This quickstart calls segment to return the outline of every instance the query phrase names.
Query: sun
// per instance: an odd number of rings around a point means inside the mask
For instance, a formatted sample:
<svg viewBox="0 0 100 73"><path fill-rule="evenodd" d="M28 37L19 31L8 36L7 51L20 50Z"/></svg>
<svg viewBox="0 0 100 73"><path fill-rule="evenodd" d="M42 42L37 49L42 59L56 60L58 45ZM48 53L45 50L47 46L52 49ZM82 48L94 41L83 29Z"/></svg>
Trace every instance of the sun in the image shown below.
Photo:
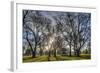
<svg viewBox="0 0 100 73"><path fill-rule="evenodd" d="M48 45L46 46L45 47L46 50L48 51L52 49L52 45L55 40L53 36L51 37L50 38L48 42Z"/></svg>

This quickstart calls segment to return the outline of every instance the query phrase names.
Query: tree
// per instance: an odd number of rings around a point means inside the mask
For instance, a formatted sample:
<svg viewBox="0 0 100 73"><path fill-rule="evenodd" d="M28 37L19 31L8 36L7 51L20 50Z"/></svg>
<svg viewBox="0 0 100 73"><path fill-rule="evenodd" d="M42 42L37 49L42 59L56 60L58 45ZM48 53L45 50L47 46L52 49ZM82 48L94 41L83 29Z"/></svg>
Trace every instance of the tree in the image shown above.
<svg viewBox="0 0 100 73"><path fill-rule="evenodd" d="M66 26L64 26L64 31L63 32L67 34L63 34L65 38L65 39L68 43L70 47L70 57L71 55L71 48L75 49L74 50L75 55L79 56L80 55L80 51L82 48L90 38L91 34L90 25L90 16L92 16L88 13L77 13L69 12L71 13L66 13L65 22Z"/></svg>
<svg viewBox="0 0 100 73"><path fill-rule="evenodd" d="M42 33L46 34L47 37L49 35L46 33L50 32L51 29L48 27L51 25L49 25L51 22L51 20L46 17L40 14L42 13L38 11L30 11L32 10L28 11L28 13L29 14L25 15L26 19L25 17L23 22L25 22L23 26L25 28L23 29L28 29L29 31L30 32L31 32L33 38L33 42L31 42L35 44L30 46L30 47L33 46L33 51L32 55L34 55L31 57L36 57L36 50L39 45L40 49L41 55L42 53L41 45L43 40L42 41L43 37L41 37ZM30 38L29 36L28 38ZM26 11L27 13L27 10ZM25 14L25 11L24 12ZM46 31L48 32L45 32ZM27 40L27 39L26 38L26 40Z"/></svg>
<svg viewBox="0 0 100 73"><path fill-rule="evenodd" d="M27 41L28 45L30 48L32 52L33 57L36 57L37 51L41 53L39 54L42 55L44 50L48 51L48 57L51 57L49 56L54 55L55 58L57 54L57 50L58 51L64 48L65 49L68 51L69 56L73 55L72 54L72 50L74 50L74 54L77 56L80 56L80 52L83 47L84 49L84 45L85 46L89 47L90 45L90 40L91 42L90 36L91 38L90 20L91 20L90 17L91 16L90 13L83 13L67 12L63 12L41 11L27 10L23 10L23 26L24 30L23 33L26 34L26 38L22 38ZM48 47L48 50L45 48ZM70 48L67 48L68 47Z"/></svg>
<svg viewBox="0 0 100 73"><path fill-rule="evenodd" d="M73 40L74 46L74 50L77 56L80 56L80 52L82 48L83 46L84 48L84 46L88 40L89 40L91 35L90 24L90 14L88 13L83 13L85 14L79 13L78 14L77 12L76 17L73 21L74 21L73 32Z"/></svg>

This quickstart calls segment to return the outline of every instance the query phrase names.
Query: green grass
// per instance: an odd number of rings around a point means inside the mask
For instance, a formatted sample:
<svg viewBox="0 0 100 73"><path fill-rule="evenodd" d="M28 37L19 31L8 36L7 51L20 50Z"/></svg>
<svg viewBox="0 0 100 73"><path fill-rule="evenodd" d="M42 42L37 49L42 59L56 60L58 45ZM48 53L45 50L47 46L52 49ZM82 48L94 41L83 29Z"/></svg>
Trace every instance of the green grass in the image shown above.
<svg viewBox="0 0 100 73"><path fill-rule="evenodd" d="M81 60L90 59L91 58L89 54L87 55L83 54L81 55L79 56L81 57L73 56L57 56L57 60Z"/></svg>
<svg viewBox="0 0 100 73"><path fill-rule="evenodd" d="M44 61L48 61L48 56L38 56L35 58L30 57L32 56L24 56L23 58L23 62L39 62Z"/></svg>
<svg viewBox="0 0 100 73"><path fill-rule="evenodd" d="M86 60L91 59L91 58L90 54L81 54L80 57L72 56L65 56L57 55L55 58L54 56L48 57L47 55L39 56L35 57L37 58L33 58L30 56L23 56L23 61L24 63L29 62L38 62L51 61L61 61L74 60ZM49 59L49 60L48 61L48 59Z"/></svg>

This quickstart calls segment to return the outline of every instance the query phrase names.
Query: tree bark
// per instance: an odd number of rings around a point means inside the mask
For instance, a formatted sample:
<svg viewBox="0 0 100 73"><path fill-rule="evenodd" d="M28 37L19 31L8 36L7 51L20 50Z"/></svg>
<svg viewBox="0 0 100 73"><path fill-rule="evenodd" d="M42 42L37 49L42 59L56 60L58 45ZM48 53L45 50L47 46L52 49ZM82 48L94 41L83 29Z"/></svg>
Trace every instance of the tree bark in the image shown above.
<svg viewBox="0 0 100 73"><path fill-rule="evenodd" d="M76 53L77 53L77 57L80 57L80 50L77 50Z"/></svg>
<svg viewBox="0 0 100 73"><path fill-rule="evenodd" d="M36 56L36 54L37 42L35 42L34 53L33 54L33 58L37 57Z"/></svg>
<svg viewBox="0 0 100 73"><path fill-rule="evenodd" d="M48 61L50 61L51 54L49 49L48 56Z"/></svg>
<svg viewBox="0 0 100 73"><path fill-rule="evenodd" d="M70 52L69 56L71 56L71 41L70 44Z"/></svg>
<svg viewBox="0 0 100 73"><path fill-rule="evenodd" d="M54 57L56 57L56 49L54 49Z"/></svg>
<svg viewBox="0 0 100 73"><path fill-rule="evenodd" d="M31 44L29 40L27 39L29 38L26 39L30 47L32 55L32 58L34 58L34 52Z"/></svg>
<svg viewBox="0 0 100 73"><path fill-rule="evenodd" d="M40 56L44 55L43 54L43 51L41 47L40 49Z"/></svg>

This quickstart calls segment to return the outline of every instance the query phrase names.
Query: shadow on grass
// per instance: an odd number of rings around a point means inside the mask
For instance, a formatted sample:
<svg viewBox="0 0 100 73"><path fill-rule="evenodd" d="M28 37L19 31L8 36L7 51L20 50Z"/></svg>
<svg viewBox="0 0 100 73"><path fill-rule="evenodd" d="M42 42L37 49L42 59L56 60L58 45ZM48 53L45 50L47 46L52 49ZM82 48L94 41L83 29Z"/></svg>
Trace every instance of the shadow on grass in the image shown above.
<svg viewBox="0 0 100 73"><path fill-rule="evenodd" d="M23 57L23 61L24 63L29 62L39 62L52 61L67 61L71 60L69 61L74 60L86 60L91 59L91 55L89 54L81 54L80 57L74 56L65 56L57 55L55 58L54 56L48 57L47 55L39 56L35 57L37 58L32 58L32 56L25 56Z"/></svg>
<svg viewBox="0 0 100 73"><path fill-rule="evenodd" d="M48 61L48 56L38 56L35 58L29 57L25 57L25 55L23 61L24 63L29 62L39 62Z"/></svg>
<svg viewBox="0 0 100 73"><path fill-rule="evenodd" d="M91 59L91 55L89 54L83 54L79 57L86 59Z"/></svg>
<svg viewBox="0 0 100 73"><path fill-rule="evenodd" d="M84 60L91 59L91 55L89 54L84 54L80 55L80 57L74 56L57 56L56 59L58 61L71 60Z"/></svg>
<svg viewBox="0 0 100 73"><path fill-rule="evenodd" d="M27 60L32 59L32 56L25 56L24 55L23 60Z"/></svg>

